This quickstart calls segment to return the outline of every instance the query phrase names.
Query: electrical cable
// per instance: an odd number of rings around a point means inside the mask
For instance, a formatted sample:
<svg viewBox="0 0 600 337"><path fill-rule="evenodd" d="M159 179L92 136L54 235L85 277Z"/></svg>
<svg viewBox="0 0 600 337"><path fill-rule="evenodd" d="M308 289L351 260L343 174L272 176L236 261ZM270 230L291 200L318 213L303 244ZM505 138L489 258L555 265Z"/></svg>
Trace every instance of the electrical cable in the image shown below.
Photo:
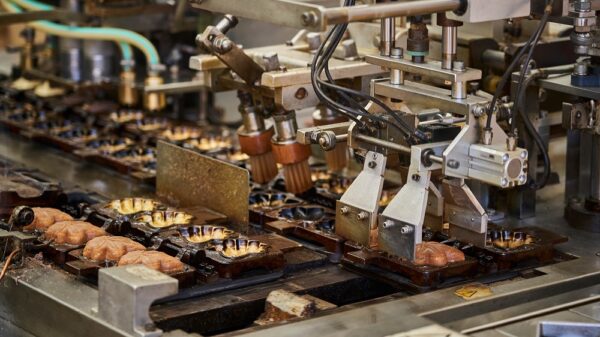
<svg viewBox="0 0 600 337"><path fill-rule="evenodd" d="M497 86L493 97L488 108L487 114L487 118L485 128L489 130L491 127L491 121L493 117L493 111L495 110L495 106L498 99L509 79L515 67L519 64L522 57L525 52L528 51L537 35L538 34L533 33L530 37L525 44L521 49L514 57L512 61L504 73L500 81ZM542 20L547 22L549 16L549 12L545 10ZM542 24L541 20L538 26L538 31ZM550 0L550 4L553 2ZM545 28L545 22L544 25Z"/></svg>
<svg viewBox="0 0 600 337"><path fill-rule="evenodd" d="M541 154L544 164L544 172L541 181L537 182L533 185L534 189L542 189L547 183L551 173L551 165L549 155L542 139L529 118L526 113L524 95L527 90L520 90L518 99L519 105L515 107L524 124L527 131L533 139ZM523 83L523 88L527 88L531 82L538 78L535 76L528 76L526 80Z"/></svg>
<svg viewBox="0 0 600 337"><path fill-rule="evenodd" d="M569 66L546 69L536 69L523 80L522 88L518 93L517 101L519 105L515 105L516 110L522 120L527 132L534 141L541 153L544 164L544 172L541 181L533 185L534 189L541 189L546 185L549 179L551 171L551 164L548 152L541 137L526 113L525 99L524 98L526 90L533 81L542 78L547 78L551 75L559 76L572 73L574 66ZM514 119L517 116L513 116Z"/></svg>
<svg viewBox="0 0 600 337"><path fill-rule="evenodd" d="M329 61L343 37L348 25L347 23L334 26L333 30L330 30L325 39L317 51L311 65L311 81L317 95L330 108L347 116L352 120L364 127L365 123L356 117L362 117L379 121L397 128L409 141L413 136L410 126L401 117L398 113L387 106L380 100L365 93L340 86L335 84L329 68ZM357 97L368 100L381 107L396 120L397 124L391 121L370 113L355 99ZM324 89L336 94L340 100L348 104L345 105L333 99L326 93ZM353 0L346 0L343 6L352 6L356 2ZM321 79L321 75L324 70L327 81Z"/></svg>
<svg viewBox="0 0 600 337"><path fill-rule="evenodd" d="M10 265L12 260L16 254L20 252L20 249L15 249L15 250L11 252L7 258L3 267L0 273L0 281L3 279Z"/></svg>
<svg viewBox="0 0 600 337"><path fill-rule="evenodd" d="M531 68L530 64L534 50L537 45L542 34L545 29L552 8L551 5L553 0L550 0L545 9L544 14L542 18L534 35L534 39L532 44L524 61L522 64L517 85L517 92L515 105L519 106L520 91L523 90L523 82L527 72ZM511 118L510 129L509 127L510 133L514 134L516 129L516 118Z"/></svg>

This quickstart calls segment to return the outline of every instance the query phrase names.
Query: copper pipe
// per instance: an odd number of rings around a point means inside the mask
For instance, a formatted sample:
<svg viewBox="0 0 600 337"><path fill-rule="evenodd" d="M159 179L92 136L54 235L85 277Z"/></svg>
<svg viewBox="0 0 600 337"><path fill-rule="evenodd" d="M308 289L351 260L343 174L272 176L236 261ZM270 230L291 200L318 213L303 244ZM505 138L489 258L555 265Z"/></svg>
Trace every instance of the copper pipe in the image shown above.
<svg viewBox="0 0 600 337"><path fill-rule="evenodd" d="M15 249L17 250L12 251L7 258L1 272L0 273L0 281L2 280L6 273L10 265L12 260L16 254L20 252L20 249Z"/></svg>

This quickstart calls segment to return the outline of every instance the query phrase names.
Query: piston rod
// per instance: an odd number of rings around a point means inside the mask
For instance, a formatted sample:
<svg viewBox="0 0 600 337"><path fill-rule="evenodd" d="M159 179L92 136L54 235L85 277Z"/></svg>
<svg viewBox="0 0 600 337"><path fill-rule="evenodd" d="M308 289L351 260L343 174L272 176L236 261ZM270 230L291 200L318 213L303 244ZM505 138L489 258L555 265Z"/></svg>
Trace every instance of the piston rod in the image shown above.
<svg viewBox="0 0 600 337"><path fill-rule="evenodd" d="M365 135L361 134L358 134L353 137L355 138L371 144L383 147L389 149L394 150L405 153L411 153L410 147L388 141ZM427 158L431 161L436 163L443 164L443 157L435 155L430 153L431 154L427 154Z"/></svg>

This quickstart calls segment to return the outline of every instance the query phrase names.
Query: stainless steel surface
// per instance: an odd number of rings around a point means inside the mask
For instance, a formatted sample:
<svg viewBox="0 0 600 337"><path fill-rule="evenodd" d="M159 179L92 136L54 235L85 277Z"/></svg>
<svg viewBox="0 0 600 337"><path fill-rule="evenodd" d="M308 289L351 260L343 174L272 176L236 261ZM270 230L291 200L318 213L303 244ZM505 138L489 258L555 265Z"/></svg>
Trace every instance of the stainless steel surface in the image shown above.
<svg viewBox="0 0 600 337"><path fill-rule="evenodd" d="M167 296L176 294L178 290L178 280L142 265L128 265L126 266L100 269L98 277L98 314L100 318L131 335L138 337L157 337L162 335L162 331L156 328L149 316L149 308L154 301Z"/></svg>
<svg viewBox="0 0 600 337"><path fill-rule="evenodd" d="M449 230L451 236L460 240L483 248L486 244L488 220L488 215L486 211L470 189L462 179L445 179L442 188L444 198L445 208L444 221L449 222Z"/></svg>
<svg viewBox="0 0 600 337"><path fill-rule="evenodd" d="M596 100L600 100L600 88L596 87L576 87L571 84L570 79L570 75L565 75L552 78L538 80L540 87L550 90L567 93L573 95Z"/></svg>
<svg viewBox="0 0 600 337"><path fill-rule="evenodd" d="M117 173L113 170L96 165L54 148L11 133L0 127L0 154L8 159L32 168L36 168L45 174L62 182L64 186L78 185L85 189L96 192L107 197L114 198L132 196L150 196L154 194L154 188L150 186Z"/></svg>
<svg viewBox="0 0 600 337"><path fill-rule="evenodd" d="M376 245L376 239L377 221L379 206L384 180L384 175L387 159L383 154L370 151L365 155L365 162L362 170L352 183L347 189L336 204L336 222L335 231L338 235L368 247Z"/></svg>
<svg viewBox="0 0 600 337"><path fill-rule="evenodd" d="M406 298L388 297L373 302L346 306L328 314L307 320L276 326L245 334L249 336L274 336L278 337L304 335L335 336L345 335L364 336L383 336L437 324L444 326L462 326L466 329L478 329L472 335L480 337L505 335L510 332L514 336L531 336L540 319L598 320L598 301L584 305L577 304L571 308L565 308L559 298L568 299L569 303L577 303L598 292L594 288L600 281L600 249L597 244L600 239L600 235L578 230L568 226L562 217L563 208L562 183L540 191L536 218L522 221L511 220L504 225L511 227L527 225L538 225L569 237L569 242L559 246L560 250L577 255L578 259L538 268L538 276L531 278L517 278L507 282L489 283L493 296L467 302L454 294L456 287ZM61 337L86 335L111 336L123 336L93 315L98 294L95 289L73 279L59 270L30 261L25 269L18 271L10 271L0 290L0 314L3 322L11 322L10 327L0 331L23 331L19 336L31 337L30 333L40 336ZM21 150L35 150L30 142L0 132L0 147L2 154L11 158L26 157L28 163L48 167L45 161L57 161L58 167L66 167L63 162L80 165L75 159L46 147L29 155ZM524 313L552 310L567 310L568 314L550 314L508 324L486 328L490 324L503 321ZM553 159L564 156L566 141L559 139L553 141L550 148ZM468 324L459 323L474 312L480 316ZM564 166L555 160L555 166L563 178ZM36 308L34 316L31 308Z"/></svg>
<svg viewBox="0 0 600 337"><path fill-rule="evenodd" d="M413 261L415 256L417 246L422 240L422 232L428 201L430 183L432 170L442 169L439 163L426 168L422 163L421 157L423 150L436 147L428 145L424 146L414 145L411 149L411 164L408 170L407 181L385 209L379 218L378 233L379 248L386 252ZM437 153L442 153L440 148Z"/></svg>

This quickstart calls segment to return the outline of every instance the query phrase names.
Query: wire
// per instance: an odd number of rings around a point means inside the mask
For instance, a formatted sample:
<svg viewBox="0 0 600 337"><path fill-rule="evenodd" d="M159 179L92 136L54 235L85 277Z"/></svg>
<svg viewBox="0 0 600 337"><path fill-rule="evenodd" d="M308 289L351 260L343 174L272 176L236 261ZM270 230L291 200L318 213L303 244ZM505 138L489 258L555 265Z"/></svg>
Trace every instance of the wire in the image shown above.
<svg viewBox="0 0 600 337"><path fill-rule="evenodd" d="M487 118L485 128L487 129L491 129L491 121L493 117L493 112L495 108L496 103L504 88L515 67L519 64L522 57L525 52L528 51L537 35L537 30L536 33L532 34L525 44L521 49L514 57L512 61L504 73L501 79L496 88L494 95L490 104L488 108L487 114ZM538 31L542 25L542 21L544 21L544 28L548 18L550 12L545 9L544 14L538 26ZM546 8L552 4L553 0L550 0Z"/></svg>
<svg viewBox="0 0 600 337"><path fill-rule="evenodd" d="M521 97L520 91L523 90L523 83L525 75L530 68L530 64L532 57L534 51L545 28L552 8L551 5L553 0L550 0L550 2L545 9L544 15L543 16L534 35L534 39L531 47L522 65L519 76L517 87L517 92L515 105L519 107L519 97ZM516 118L511 118L510 132L514 134L516 127Z"/></svg>
<svg viewBox="0 0 600 337"><path fill-rule="evenodd" d="M347 28L348 23L336 25L329 32L324 41L318 49L311 65L311 82L318 97L330 108L343 114L363 127L367 126L364 121L357 117L367 118L371 120L376 120L396 128L405 136L407 140L414 140L411 127L402 118L397 112L393 110L380 100L368 94L335 84L329 68L329 61L342 39ZM395 119L396 123L376 115L369 113L356 98L364 99L370 101L379 106ZM351 6L355 4L355 0L346 0L343 6ZM328 95L325 90L331 93L335 93L338 99L337 101ZM326 80L321 79L321 74L325 72Z"/></svg>
<svg viewBox="0 0 600 337"><path fill-rule="evenodd" d="M10 253L6 260L1 272L0 273L0 281L3 279L10 265L12 260L16 254L20 252L20 249L16 249Z"/></svg>
<svg viewBox="0 0 600 337"><path fill-rule="evenodd" d="M528 87L531 82L538 78L536 76L529 76L523 83L522 89L517 98L519 105L515 107L524 124L527 131L533 139L541 154L544 164L544 172L541 181L536 183L533 185L534 189L542 189L547 183L551 173L551 164L548 152L541 137L527 115L525 108L525 104L524 95L527 90L523 90ZM535 177L535 167L533 171Z"/></svg>

